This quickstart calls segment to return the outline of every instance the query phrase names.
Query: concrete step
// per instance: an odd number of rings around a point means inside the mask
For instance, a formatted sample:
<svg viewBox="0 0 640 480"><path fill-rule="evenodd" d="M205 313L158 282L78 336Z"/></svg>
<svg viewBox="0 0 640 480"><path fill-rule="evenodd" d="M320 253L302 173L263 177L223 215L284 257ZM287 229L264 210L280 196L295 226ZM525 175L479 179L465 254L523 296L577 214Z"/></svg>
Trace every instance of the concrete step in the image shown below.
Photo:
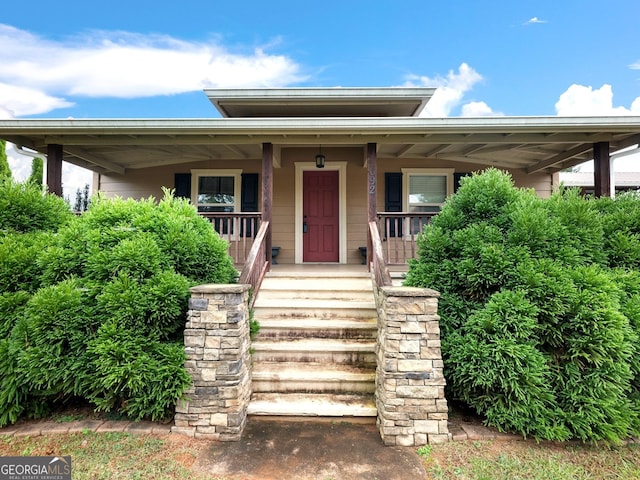
<svg viewBox="0 0 640 480"><path fill-rule="evenodd" d="M319 300L365 302L370 302L374 301L373 293L371 290L343 289L342 290L336 289L279 289L270 287L268 288L261 288L256 302L269 301L280 299L291 300Z"/></svg>
<svg viewBox="0 0 640 480"><path fill-rule="evenodd" d="M272 289L287 290L304 290L308 289L331 290L340 290L344 289L351 290L372 290L372 281L370 277L337 277L317 276L313 275L305 276L273 277L268 274L264 280L268 287Z"/></svg>
<svg viewBox="0 0 640 480"><path fill-rule="evenodd" d="M253 392L292 393L333 393L338 394L361 393L371 393L375 391L375 368L360 368L342 365L288 362L281 363L267 362L261 362L254 365L252 371L252 384Z"/></svg>
<svg viewBox="0 0 640 480"><path fill-rule="evenodd" d="M373 300L372 289L372 281L370 275L366 272L330 272L325 271L303 272L282 272L272 271L267 274L262 284L258 298L284 298L288 299L299 298L315 298L342 299L354 301L369 301Z"/></svg>
<svg viewBox="0 0 640 480"><path fill-rule="evenodd" d="M301 318L321 318L325 319L334 318L351 318L355 319L368 318L374 318L377 316L375 303L373 300L369 301L355 301L323 299L325 300L297 299L262 299L258 298L254 306L254 318L260 322L261 319L272 318L286 318L290 317Z"/></svg>
<svg viewBox="0 0 640 480"><path fill-rule="evenodd" d="M300 279L303 278L328 278L332 279L345 278L360 279L365 278L371 280L371 274L367 271L365 267L355 270L353 268L343 269L334 265L330 266L310 265L306 265L302 266L298 269L293 268L291 264L281 269L281 266L272 268L267 274L265 279L278 278Z"/></svg>
<svg viewBox="0 0 640 480"><path fill-rule="evenodd" d="M254 307L254 317L260 324L260 334L252 343L252 382L253 394L249 409L250 415L325 418L345 417L371 419L376 416L374 396L375 382L377 315L370 274L365 271L359 272L316 269L312 272L279 272L274 268L264 279Z"/></svg>
<svg viewBox="0 0 640 480"><path fill-rule="evenodd" d="M259 340L252 342L253 353L252 357L255 365L264 362L291 362L314 363L362 366L376 365L375 346L375 341L365 340L313 339L297 339L284 341L273 341Z"/></svg>
<svg viewBox="0 0 640 480"><path fill-rule="evenodd" d="M377 417L374 395L370 394L301 394L289 393L285 394L273 393L254 393L248 407L248 415L273 416L308 417L340 417L344 418L353 417Z"/></svg>
<svg viewBox="0 0 640 480"><path fill-rule="evenodd" d="M287 317L289 318L268 318L259 320L260 326L259 340L282 340L302 338L323 338L346 339L368 339L375 340L377 333L377 318L347 319L324 319Z"/></svg>

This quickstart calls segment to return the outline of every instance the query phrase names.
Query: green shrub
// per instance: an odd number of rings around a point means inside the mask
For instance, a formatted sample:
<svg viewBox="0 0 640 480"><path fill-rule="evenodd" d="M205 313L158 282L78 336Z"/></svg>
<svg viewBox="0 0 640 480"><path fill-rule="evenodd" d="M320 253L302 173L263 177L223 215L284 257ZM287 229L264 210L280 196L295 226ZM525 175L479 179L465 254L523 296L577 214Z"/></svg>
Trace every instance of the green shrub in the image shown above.
<svg viewBox="0 0 640 480"><path fill-rule="evenodd" d="M584 199L574 190L561 190L547 199L536 198L531 191L514 188L510 175L492 169L466 178L457 192L418 239L419 257L411 262L405 285L435 288L441 292L440 307L443 357L449 398L462 400L477 410L490 425L537 438L616 442L640 432L640 366L638 342L640 322L640 275L637 271L611 270L611 266L637 269L640 253L640 199L626 195L620 199Z"/></svg>
<svg viewBox="0 0 640 480"><path fill-rule="evenodd" d="M443 209L439 216L434 219L434 224L449 230L458 230L472 224L486 222L502 230L507 229L511 222L510 214L521 193L514 188L510 175L496 169L487 169L484 174L471 177L463 177L460 182L460 187L456 195L450 197L447 201L448 208Z"/></svg>
<svg viewBox="0 0 640 480"><path fill-rule="evenodd" d="M19 183L11 181L0 182L0 230L22 232L38 231L39 230L54 231L59 227L70 221L73 215L65 201L61 198L52 194L43 194L41 188L32 185Z"/></svg>
<svg viewBox="0 0 640 480"><path fill-rule="evenodd" d="M604 249L608 257L609 266L640 269L640 205L637 194L633 193L619 195L615 200L608 198L597 199L596 205L602 218L604 237Z"/></svg>
<svg viewBox="0 0 640 480"><path fill-rule="evenodd" d="M0 234L0 292L15 292L20 291L35 292L40 285L41 279L41 270L37 260L38 256L54 238L54 235L48 232L31 232L29 233L10 233Z"/></svg>
<svg viewBox="0 0 640 480"><path fill-rule="evenodd" d="M570 312L559 325L564 342L552 352L551 364L557 366L557 374L554 379L559 404L565 413L565 422L573 437L582 440L605 440L615 442L633 433L632 429L634 410L629 399L632 377L630 358L636 354L637 336L620 310L619 299L619 290L610 273L594 266L573 268L570 273L576 293L569 306Z"/></svg>
<svg viewBox="0 0 640 480"><path fill-rule="evenodd" d="M228 245L187 201L176 199L169 192L157 205L152 198L142 201L96 198L83 216L64 216L46 226L57 232L37 231L22 233L25 223L15 222L0 233L0 356L0 427L21 417L42 415L51 404L77 397L93 402L100 411L116 409L134 418L166 419L191 381L184 367L185 356L182 338L191 286L197 283L232 283L238 275L227 252ZM42 197L58 205L57 201L11 185L10 195L4 192L5 197L21 194L28 198L15 203L43 209ZM14 216L24 219L34 217L29 210ZM43 228L37 221L34 228Z"/></svg>
<svg viewBox="0 0 640 480"><path fill-rule="evenodd" d="M177 332L183 330L188 302L190 282L181 275L167 270L144 281L122 275L105 285L102 291L97 297L97 313L104 323L111 320L117 323L120 327L134 331L143 336L147 336L151 338L166 339L173 338Z"/></svg>
<svg viewBox="0 0 640 480"><path fill-rule="evenodd" d="M568 438L568 432L561 427L557 427L560 413L554 403L554 392L549 388L550 371L546 357L536 348L535 333L537 326L537 308L525 298L524 292L504 290L491 296L485 307L471 315L463 328L446 341L449 352L447 367L453 374L450 388L454 395L485 414L487 423L503 430L516 431L526 436L560 439Z"/></svg>
<svg viewBox="0 0 640 480"><path fill-rule="evenodd" d="M237 272L227 251L228 244L219 237L208 221L199 215L188 200L175 198L170 191L165 190L165 197L156 205L152 198L139 201L132 200L96 198L89 209L82 217L85 229L94 232L100 232L100 237L85 239L97 251L109 250L125 239L131 239L142 232L151 236L164 256L163 261L177 272L197 283L234 283L237 277Z"/></svg>
<svg viewBox="0 0 640 480"><path fill-rule="evenodd" d="M30 297L29 292L19 291L17 292L6 292L0 293L0 339L6 338L9 335L19 318L23 317L25 306Z"/></svg>
<svg viewBox="0 0 640 480"><path fill-rule="evenodd" d="M147 279L167 267L167 262L152 235L146 232L137 232L133 238L127 238L120 241L109 249L97 245L93 248L87 261L86 273L91 279L99 281L108 281L113 278L124 276L139 280Z"/></svg>
<svg viewBox="0 0 640 480"><path fill-rule="evenodd" d="M89 351L93 359L94 374L92 380L90 400L96 404L99 410L108 411L116 409L135 419L150 418L155 421L164 419L172 414L172 408L190 383L190 378L183 367L186 358L183 343L161 343L110 321L101 326L97 336L90 344Z"/></svg>
<svg viewBox="0 0 640 480"><path fill-rule="evenodd" d="M81 395L85 392L87 379L90 375L86 353L87 342L94 335L98 325L94 316L88 314L87 301L77 280L70 280L39 290L26 305L25 316L27 332L19 363L20 367L24 374L24 380L29 384L31 389L52 396L62 396Z"/></svg>
<svg viewBox="0 0 640 480"><path fill-rule="evenodd" d="M18 364L19 352L19 343L3 337L0 341L0 378L2 378L2 388L0 388L0 426L4 426L10 423L14 423L23 415L25 411L29 411L29 386L20 377Z"/></svg>

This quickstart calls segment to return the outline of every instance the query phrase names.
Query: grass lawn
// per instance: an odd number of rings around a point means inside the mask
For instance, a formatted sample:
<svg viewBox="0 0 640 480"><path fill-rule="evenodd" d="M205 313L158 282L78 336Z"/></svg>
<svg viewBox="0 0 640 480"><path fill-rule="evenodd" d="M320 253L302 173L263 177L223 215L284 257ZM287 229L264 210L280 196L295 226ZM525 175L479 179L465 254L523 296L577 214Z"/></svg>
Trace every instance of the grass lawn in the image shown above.
<svg viewBox="0 0 640 480"><path fill-rule="evenodd" d="M134 435L126 433L89 433L83 433L30 437L0 437L0 456L70 455L72 459L72 475L74 480L133 479L186 479L203 480L211 477L195 475L192 471L192 467L200 451L205 448L208 442L194 439L181 435Z"/></svg>
<svg viewBox="0 0 640 480"><path fill-rule="evenodd" d="M423 460L428 479L562 479L640 479L640 444L614 448L568 444L537 443L530 441L466 441L423 447L417 450ZM189 479L202 480L215 478L192 471L194 464L200 452L211 443L178 435L133 435L126 433L86 433L32 437L0 437L0 456L30 455L72 455L74 479Z"/></svg>
<svg viewBox="0 0 640 480"><path fill-rule="evenodd" d="M430 479L450 479L515 480L522 479L559 480L588 479L640 479L640 444L616 447L610 447L565 443L537 443L533 441L503 441L489 440L454 442L444 445L427 446L418 449L418 453L422 458Z"/></svg>

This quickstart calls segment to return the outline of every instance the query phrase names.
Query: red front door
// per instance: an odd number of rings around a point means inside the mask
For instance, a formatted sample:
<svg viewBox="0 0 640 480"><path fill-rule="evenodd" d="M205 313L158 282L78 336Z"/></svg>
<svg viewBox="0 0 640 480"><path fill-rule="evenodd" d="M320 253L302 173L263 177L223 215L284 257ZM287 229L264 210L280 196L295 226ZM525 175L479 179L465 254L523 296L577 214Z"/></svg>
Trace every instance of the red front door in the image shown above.
<svg viewBox="0 0 640 480"><path fill-rule="evenodd" d="M303 262L339 262L339 171L303 171Z"/></svg>

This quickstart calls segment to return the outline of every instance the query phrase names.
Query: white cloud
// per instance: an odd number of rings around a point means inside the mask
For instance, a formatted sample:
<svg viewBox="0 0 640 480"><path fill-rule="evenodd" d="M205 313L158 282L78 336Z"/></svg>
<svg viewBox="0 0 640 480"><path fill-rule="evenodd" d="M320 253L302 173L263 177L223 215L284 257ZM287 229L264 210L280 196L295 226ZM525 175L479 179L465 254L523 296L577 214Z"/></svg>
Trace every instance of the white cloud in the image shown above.
<svg viewBox="0 0 640 480"><path fill-rule="evenodd" d="M187 42L164 35L142 35L123 32L109 32L99 31L61 41L48 40L4 24L0 24L0 82L40 91L50 95L127 98L174 94L200 90L206 87L284 86L307 79L300 73L300 66L286 56L268 54L259 48L245 54L231 52L216 40L209 42Z"/></svg>
<svg viewBox="0 0 640 480"><path fill-rule="evenodd" d="M587 86L572 84L565 92L561 94L555 105L556 111L558 116L608 116L631 115L640 115L640 97L637 97L633 102L630 108L620 106L614 107L613 102L613 91L611 85L605 84L598 89L594 90L591 86Z"/></svg>
<svg viewBox="0 0 640 480"><path fill-rule="evenodd" d="M205 88L279 87L306 80L298 64L286 56L269 54L259 48L247 53L233 53L217 40L206 42L187 42L164 35L143 35L120 32L96 31L58 41L50 40L20 29L0 23L0 119L12 119L18 117L45 113L74 104L65 97L75 96L128 98L175 94L201 90ZM74 198L77 189L92 181L91 172L64 162L63 167L63 187L65 196ZM31 157L20 155L11 144L7 144L7 156L15 179L21 181L29 177L31 167Z"/></svg>
<svg viewBox="0 0 640 480"><path fill-rule="evenodd" d="M525 22L524 21L523 25L542 24L549 23L545 20L543 20L539 19L536 15Z"/></svg>
<svg viewBox="0 0 640 480"><path fill-rule="evenodd" d="M29 177L31 170L31 158L20 154L16 150L14 145L10 143L6 143L6 150L7 158L14 180L21 181L25 181Z"/></svg>
<svg viewBox="0 0 640 480"><path fill-rule="evenodd" d="M474 101L466 104L462 106L462 116L465 117L497 116L502 116L505 115L501 112L494 112L485 102L479 101Z"/></svg>
<svg viewBox="0 0 640 480"><path fill-rule="evenodd" d="M0 119L10 119L21 116L45 113L58 108L62 108L72 106L72 103L60 98L51 96L37 89L0 83Z"/></svg>
<svg viewBox="0 0 640 480"><path fill-rule="evenodd" d="M444 117L449 116L453 109L460 105L465 94L475 85L482 80L482 76L466 63L462 63L459 67L457 72L450 70L446 77L439 76L431 78L431 77L411 75L405 85L406 86L439 87L438 88L422 113L422 116L429 117Z"/></svg>
<svg viewBox="0 0 640 480"><path fill-rule="evenodd" d="M558 116L615 116L640 115L640 97L636 98L629 108L622 106L613 106L613 90L611 85L606 84L595 90L590 86L586 86L574 84L561 94L555 106ZM618 172L640 172L640 153L615 160L614 169ZM595 169L591 160L578 166L581 172L591 172Z"/></svg>

